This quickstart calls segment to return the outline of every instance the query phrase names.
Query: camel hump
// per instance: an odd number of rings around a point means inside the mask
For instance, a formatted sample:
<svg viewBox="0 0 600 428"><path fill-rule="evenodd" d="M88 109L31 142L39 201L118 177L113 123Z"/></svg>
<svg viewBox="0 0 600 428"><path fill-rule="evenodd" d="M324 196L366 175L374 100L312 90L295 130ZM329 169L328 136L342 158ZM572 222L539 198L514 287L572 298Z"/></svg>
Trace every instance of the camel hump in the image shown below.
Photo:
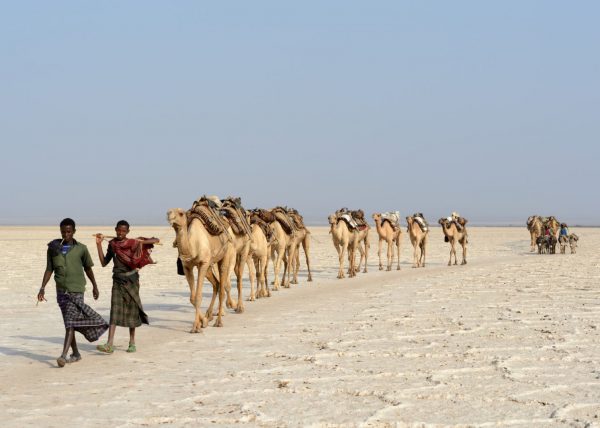
<svg viewBox="0 0 600 428"><path fill-rule="evenodd" d="M242 206L240 197L229 197L221 201L222 207L221 212L228 221L233 231L236 235L244 235L251 236L251 228L246 217L246 212Z"/></svg>
<svg viewBox="0 0 600 428"><path fill-rule="evenodd" d="M221 201L215 196L209 197L203 196L194 202L191 209L187 211L188 224L192 219L196 218L200 220L208 232L212 235L219 235L225 232L225 228L219 212L221 205Z"/></svg>
<svg viewBox="0 0 600 428"><path fill-rule="evenodd" d="M383 226L383 224L386 220L394 230L398 229L400 226L400 212L398 211L389 211L381 214L381 223Z"/></svg>
<svg viewBox="0 0 600 428"><path fill-rule="evenodd" d="M271 211L275 218L279 223L282 227L284 229L285 233L289 235L294 233L295 226L294 222L288 213L287 207L276 207Z"/></svg>
<svg viewBox="0 0 600 428"><path fill-rule="evenodd" d="M422 213L414 213L412 217L412 218L419 226L423 232L427 232L428 230L429 225Z"/></svg>

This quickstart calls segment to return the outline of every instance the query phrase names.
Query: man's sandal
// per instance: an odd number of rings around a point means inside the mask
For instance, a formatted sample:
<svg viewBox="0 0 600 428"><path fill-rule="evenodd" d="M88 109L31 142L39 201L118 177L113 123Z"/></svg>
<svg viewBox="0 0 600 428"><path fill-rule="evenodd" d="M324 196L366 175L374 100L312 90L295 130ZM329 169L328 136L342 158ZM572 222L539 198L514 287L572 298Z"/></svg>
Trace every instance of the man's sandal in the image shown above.
<svg viewBox="0 0 600 428"><path fill-rule="evenodd" d="M77 362L81 360L81 356L80 354L74 355L76 354L71 354L69 358L66 361L68 364Z"/></svg>
<svg viewBox="0 0 600 428"><path fill-rule="evenodd" d="M60 366L61 368L65 366L67 362L67 359L62 356L61 356L56 360L59 368Z"/></svg>
<svg viewBox="0 0 600 428"><path fill-rule="evenodd" d="M99 351L110 354L114 352L114 350L113 346L106 343L104 344L100 345L97 345L96 349Z"/></svg>
<svg viewBox="0 0 600 428"><path fill-rule="evenodd" d="M137 352L136 351L136 345L130 343L128 348L126 352L131 353Z"/></svg>

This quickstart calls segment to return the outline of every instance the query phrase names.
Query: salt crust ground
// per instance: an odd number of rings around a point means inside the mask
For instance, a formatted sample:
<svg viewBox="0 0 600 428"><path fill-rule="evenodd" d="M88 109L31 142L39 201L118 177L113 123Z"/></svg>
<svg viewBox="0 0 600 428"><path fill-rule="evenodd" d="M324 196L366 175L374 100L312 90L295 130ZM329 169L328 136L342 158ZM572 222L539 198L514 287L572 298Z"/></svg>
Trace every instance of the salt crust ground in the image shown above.
<svg viewBox="0 0 600 428"><path fill-rule="evenodd" d="M153 252L158 264L141 271L142 299L153 324L138 331L138 353L127 354L127 329L118 329L114 355L102 355L80 337L83 361L58 370L55 363L63 338L62 322L51 284L47 294L49 302L35 306L35 298L45 266L45 244L57 235L56 227L0 228L0 414L2 427L110 426L114 427L165 426L422 426L493 427L600 426L600 291L600 229L577 229L582 241L577 255L530 255L526 228L470 228L469 265L446 267L448 250L439 227L431 230L427 268L411 269L411 248L404 233L400 272L379 272L376 261L376 242L373 236L368 273L354 279L336 280L337 260L326 228L313 228L312 262L315 282L307 283L303 274L299 285L256 302L247 302L244 315L227 313L223 328L207 327L202 334L189 334L193 313L185 280L175 274L176 251L169 246L174 233L167 227L133 229L133 235L159 236L167 243ZM85 299L108 318L111 285L110 268L95 268L102 296L94 303L89 292ZM91 232L111 233L107 227L80 227L76 236L89 247L97 261ZM206 306L210 290L207 284L204 289Z"/></svg>

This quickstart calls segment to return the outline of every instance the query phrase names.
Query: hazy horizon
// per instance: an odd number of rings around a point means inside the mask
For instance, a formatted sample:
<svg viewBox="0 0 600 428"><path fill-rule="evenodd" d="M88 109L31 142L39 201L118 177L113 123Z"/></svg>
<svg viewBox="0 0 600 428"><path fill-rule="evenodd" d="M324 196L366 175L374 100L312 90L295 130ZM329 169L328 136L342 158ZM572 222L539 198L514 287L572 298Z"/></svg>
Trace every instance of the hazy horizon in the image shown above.
<svg viewBox="0 0 600 428"><path fill-rule="evenodd" d="M200 195L241 196L246 208L286 205L298 209L310 224L325 222L328 214L343 206L371 212L399 210L402 216L422 211L432 223L456 210L473 224L524 224L529 214L552 215L569 224L600 225L600 203L597 197L600 151L600 58L596 53L600 40L600 2L565 3L554 1L501 2L306 2L291 4L272 1L215 3L140 1L91 3L22 1L0 4L0 74L3 84L0 106L1 157L0 224L52 225L69 216L82 225L111 225L122 218L139 225L164 225L167 208L188 208Z"/></svg>

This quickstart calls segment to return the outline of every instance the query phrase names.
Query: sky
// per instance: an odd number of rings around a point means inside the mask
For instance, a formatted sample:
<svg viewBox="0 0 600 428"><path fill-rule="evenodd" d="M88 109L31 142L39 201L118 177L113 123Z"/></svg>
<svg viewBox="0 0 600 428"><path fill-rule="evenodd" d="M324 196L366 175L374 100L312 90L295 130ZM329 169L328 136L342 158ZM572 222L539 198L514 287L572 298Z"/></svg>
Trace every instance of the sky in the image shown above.
<svg viewBox="0 0 600 428"><path fill-rule="evenodd" d="M431 222L456 210L475 224L524 224L529 214L554 215L570 224L600 224L600 203L596 187L600 180L600 25L600 1L520 1L488 2L474 1L218 1L51 1L0 1L0 224L52 225L69 216L79 224L110 225L123 218L133 224L166 225L166 210L175 207L189 208L200 195L239 196L247 208L283 205L297 208L310 224L324 224L328 214L341 207L362 208L367 214L398 209L402 216L422 211Z"/></svg>

